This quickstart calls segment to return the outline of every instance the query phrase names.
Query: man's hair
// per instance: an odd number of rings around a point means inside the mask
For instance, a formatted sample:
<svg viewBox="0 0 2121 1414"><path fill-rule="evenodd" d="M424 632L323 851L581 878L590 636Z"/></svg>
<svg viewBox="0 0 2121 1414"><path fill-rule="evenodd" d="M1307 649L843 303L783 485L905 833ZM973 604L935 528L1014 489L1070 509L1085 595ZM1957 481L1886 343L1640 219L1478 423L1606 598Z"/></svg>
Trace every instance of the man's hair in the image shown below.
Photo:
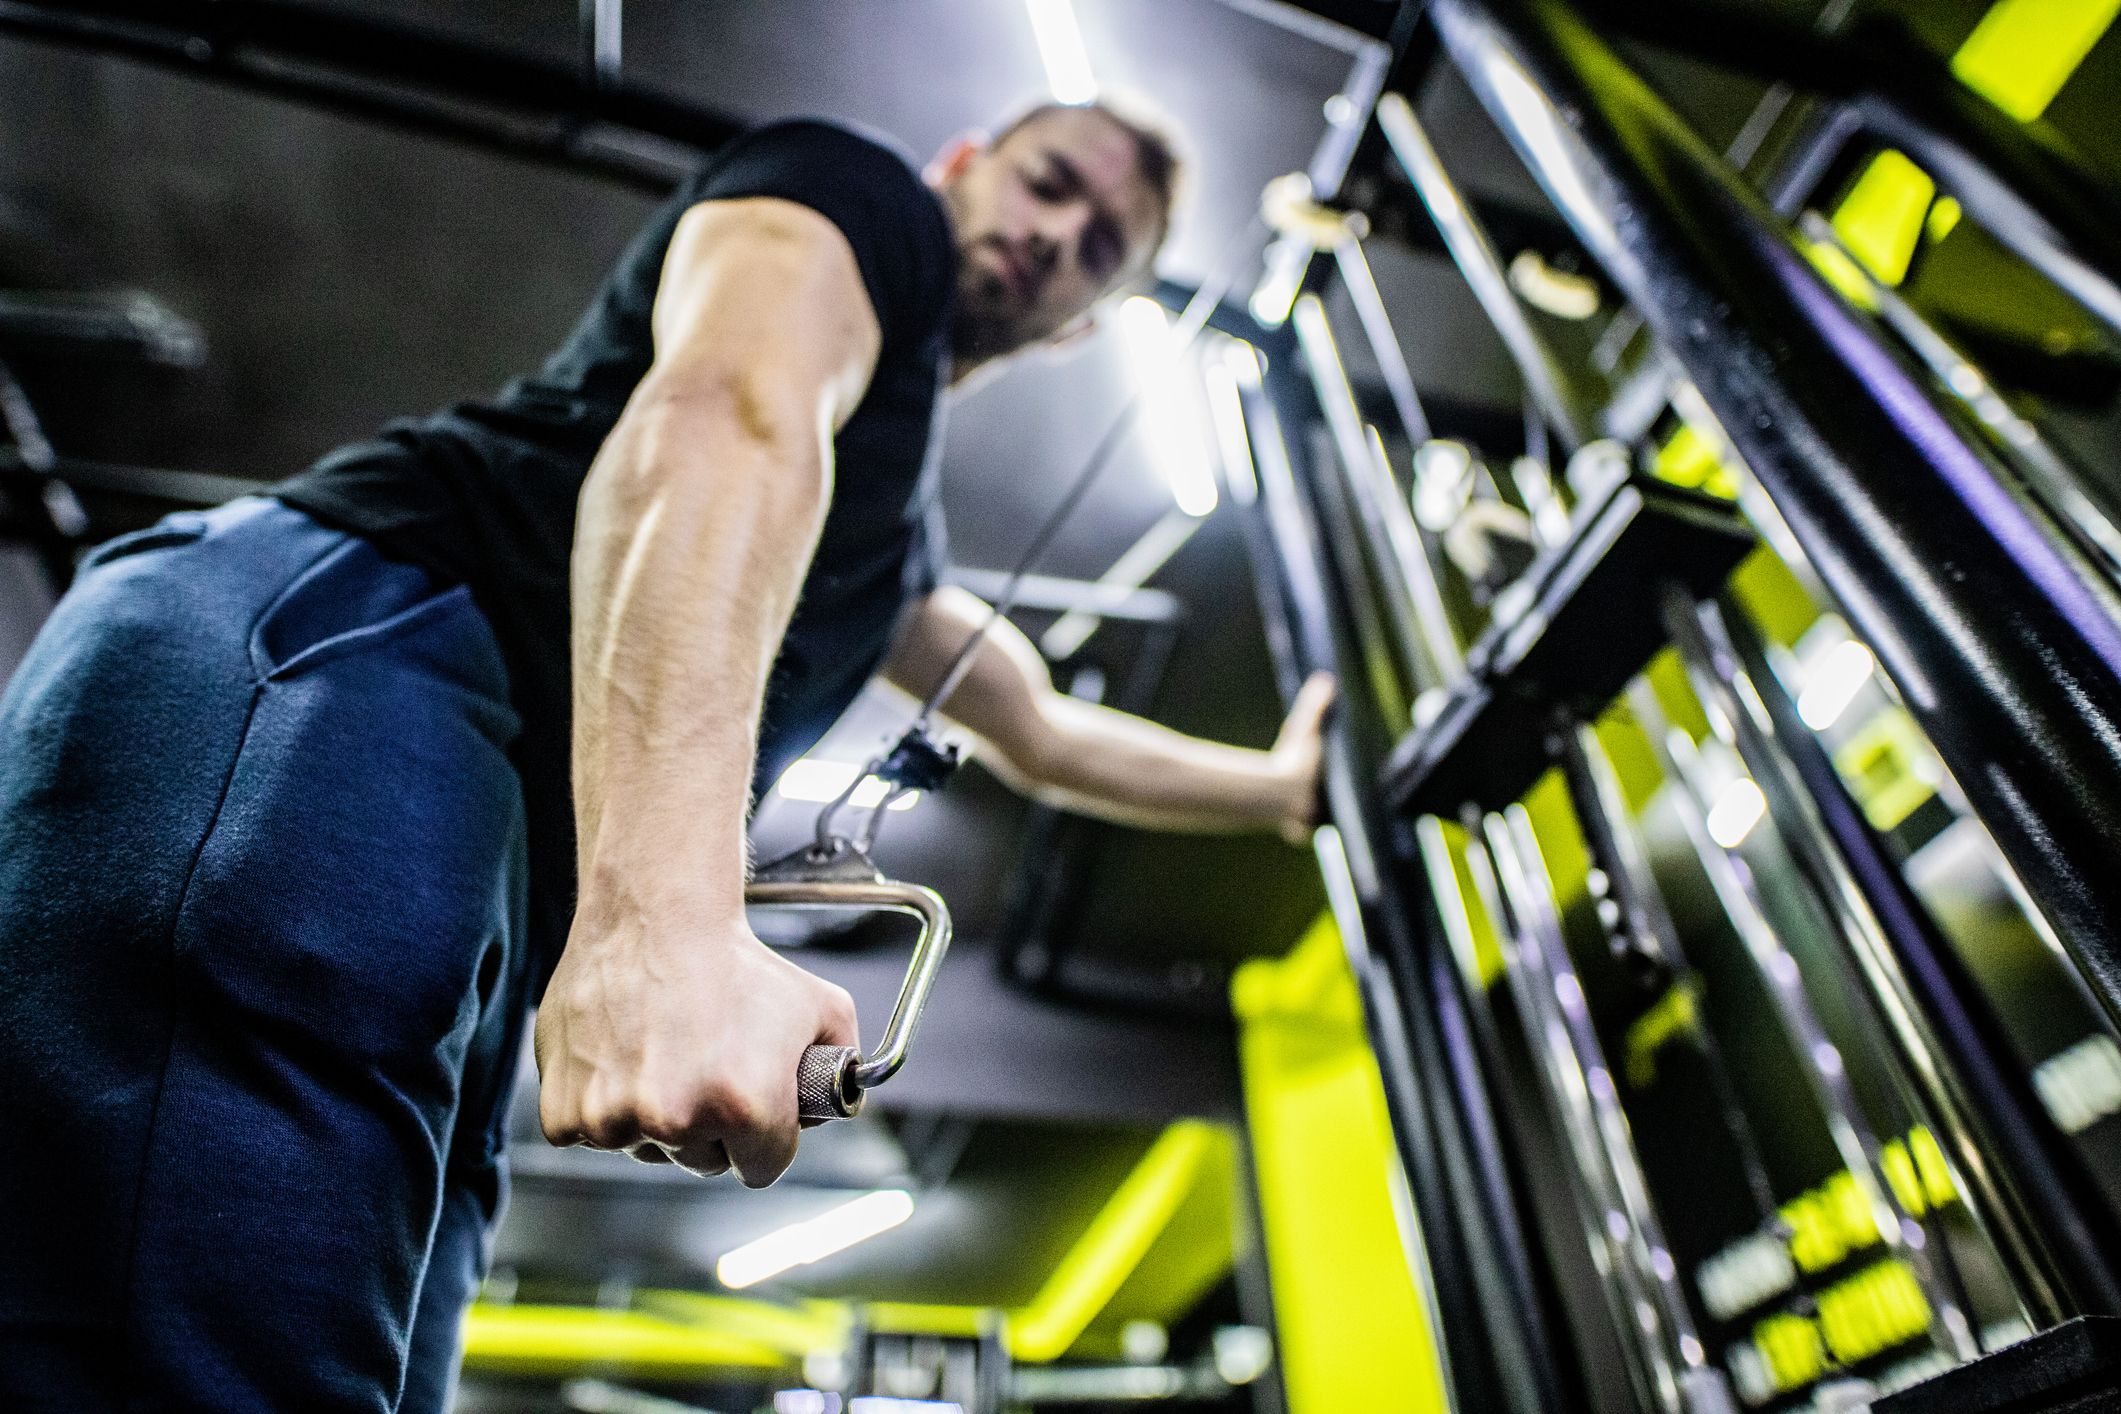
<svg viewBox="0 0 2121 1414"><path fill-rule="evenodd" d="M996 148L1017 132L1051 114L1077 110L1095 111L1125 133L1134 143L1138 172L1159 202L1159 219L1150 253L1150 266L1169 233L1173 212L1184 185L1185 163L1178 144L1167 125L1139 113L1135 106L1101 99L1086 104L1071 104L1048 100L1035 103L997 127L990 144Z"/></svg>

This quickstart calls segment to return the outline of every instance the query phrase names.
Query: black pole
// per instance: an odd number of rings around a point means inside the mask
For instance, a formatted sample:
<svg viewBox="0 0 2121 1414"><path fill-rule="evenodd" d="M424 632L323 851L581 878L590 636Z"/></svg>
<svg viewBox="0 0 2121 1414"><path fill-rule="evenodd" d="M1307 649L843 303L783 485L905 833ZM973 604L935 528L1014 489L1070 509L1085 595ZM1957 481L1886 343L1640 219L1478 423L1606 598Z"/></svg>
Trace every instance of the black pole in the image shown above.
<svg viewBox="0 0 2121 1414"><path fill-rule="evenodd" d="M347 11L275 0L0 0L0 34L110 54L363 119L605 176L650 192L668 191L701 153L717 148L743 130L739 121L704 106L620 82L614 76L598 83L578 68Z"/></svg>
<svg viewBox="0 0 2121 1414"><path fill-rule="evenodd" d="M1773 212L1559 0L1435 0L1432 11L1447 51L1590 248L1693 380L1828 586L1885 664L1905 699L2116 1022L2121 1025L2121 871L2112 864L2121 832L2121 636L2115 600L1930 387L1926 378L1819 277Z"/></svg>
<svg viewBox="0 0 2121 1414"><path fill-rule="evenodd" d="M1265 384L1244 390L1243 399L1259 485L1258 499L1246 507L1247 542L1283 690L1290 693L1308 672L1323 668L1339 673L1345 700L1328 726L1325 769L1326 816L1338 830L1353 914L1343 925L1385 1091L1395 1142L1426 1248L1431 1310L1456 1414L1515 1414L1498 1362L1498 1343L1515 1343L1487 1326L1473 1264L1489 1260L1487 1230L1460 1221L1466 1161L1436 1036L1425 1014L1412 930L1412 901L1403 897L1382 850L1383 831L1373 787L1377 758L1388 735L1352 666L1358 656L1309 483L1309 460L1290 439L1301 436L1310 397L1287 344L1271 353Z"/></svg>
<svg viewBox="0 0 2121 1414"><path fill-rule="evenodd" d="M1414 682L1403 674L1379 616L1382 601L1410 593L1397 564L1364 533L1347 481L1361 474L1343 446L1332 459L1311 456L1307 445L1289 446L1287 485L1317 538L1317 563L1332 624L1342 625L1341 663L1364 662L1370 694L1356 711L1354 680L1342 676L1350 700L1342 715L1353 781L1363 782L1333 814L1355 857L1372 862L1375 960L1404 1014L1405 1044L1414 1067L1411 1089L1429 1115L1437 1169L1435 1199L1451 1205L1435 1211L1449 1235L1431 1241L1438 1270L1460 1272L1483 1303L1478 1311L1445 1317L1479 1331L1480 1349L1456 1373L1461 1402L1476 1397L1525 1414L1564 1414L1582 1406L1565 1375L1553 1330L1560 1317L1533 1276L1530 1250L1469 1016L1417 860L1381 824L1375 783L1383 757L1404 727ZM1289 429L1311 429L1342 370L1316 368L1307 387L1286 358L1271 364L1267 384ZM1295 353L1306 362L1332 353L1300 337ZM1261 467L1262 488L1273 487L1284 473ZM1361 833L1352 835L1347 820L1360 818Z"/></svg>

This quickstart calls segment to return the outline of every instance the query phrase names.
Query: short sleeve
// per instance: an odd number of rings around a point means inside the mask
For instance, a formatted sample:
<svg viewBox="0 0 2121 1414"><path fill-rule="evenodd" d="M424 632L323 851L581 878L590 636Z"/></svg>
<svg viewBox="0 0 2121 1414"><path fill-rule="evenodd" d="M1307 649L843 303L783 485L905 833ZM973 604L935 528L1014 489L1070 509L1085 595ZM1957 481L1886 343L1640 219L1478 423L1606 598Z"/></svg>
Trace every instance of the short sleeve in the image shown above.
<svg viewBox="0 0 2121 1414"><path fill-rule="evenodd" d="M955 280L956 256L940 199L921 179L910 158L886 142L834 123L800 118L753 129L717 153L712 163L688 184L687 202L764 197L790 200L819 212L838 228L851 246L887 348L916 348L938 333L947 314Z"/></svg>

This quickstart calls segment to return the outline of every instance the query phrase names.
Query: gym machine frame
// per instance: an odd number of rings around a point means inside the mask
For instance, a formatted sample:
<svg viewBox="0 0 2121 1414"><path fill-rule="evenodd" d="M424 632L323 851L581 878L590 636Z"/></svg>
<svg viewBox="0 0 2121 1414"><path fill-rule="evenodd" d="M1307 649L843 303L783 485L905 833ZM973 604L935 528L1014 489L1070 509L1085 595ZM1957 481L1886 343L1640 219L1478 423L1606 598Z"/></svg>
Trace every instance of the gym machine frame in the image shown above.
<svg viewBox="0 0 2121 1414"><path fill-rule="evenodd" d="M2121 616L2106 574L2105 518L2068 503L2075 483L2056 457L2032 466L2007 427L1965 387L1943 397L1812 271L1784 226L1858 134L1907 147L1976 218L2110 324L2114 266L2109 205L2048 131L2025 134L1941 73L1901 67L1892 93L1817 37L1778 31L1775 55L1802 57L1795 76L1841 101L1790 148L1765 200L1679 121L1566 5L1552 0L1437 0L1425 7L1438 39L1606 275L1630 299L1655 338L1656 414L1675 391L1715 418L1767 493L1769 529L1872 643L2052 931L2062 939L2109 1019L2121 1017L2121 950L2106 927L2121 889L2106 866L2121 805L2114 719L2121 708ZM1435 973L1405 873L1437 863L1434 831L1405 831L1423 771L1407 772L1435 727L1409 732L1378 787L1377 723L1398 721L1423 689L1449 688L1458 644L1433 630L1437 587L1425 554L1410 555L1398 489L1363 430L1320 303L1302 296L1269 378L1288 441L1248 402L1264 510L1257 563L1284 669L1339 667L1355 719L1338 733L1330 813L1365 870L1350 913L1386 946L1349 945L1380 1039L1379 1054L1417 1210L1428 1217L1432 1279L1480 1302L1495 1342L1530 1363L1500 1385L1496 1359L1436 1314L1457 1408L1568 1408L1566 1374L1485 1103L1466 996ZM1900 1063L1928 1076L1925 1104L2035 1325L2121 1308L2113 1217L2006 1051L1997 1023L1749 643L1709 606L1715 586L1692 584L1652 615L1657 640L1677 633L1698 683L1736 713L1739 746L1859 968L1871 1006L1901 1012ZM1587 400L1527 328L1494 253L1401 99L1387 93L1378 118L1525 378L1533 417L1573 449L1591 424ZM1904 306L1882 301L1884 316L1934 373L1969 364ZM1285 367L1292 351L1305 361L1340 467L1319 468L1303 444L1311 417ZM1596 812L1578 740L1561 748L1579 813ZM1396 385L1393 350L1378 349L1392 404L1414 440L1426 429ZM1379 339L1360 271L1333 252L1366 335ZM1461 1228L1483 1206L1500 1220L1476 1236ZM1874 1174L1876 1138L1853 1134L1857 1146ZM1945 1333L1939 1347L1968 1356L1964 1333Z"/></svg>

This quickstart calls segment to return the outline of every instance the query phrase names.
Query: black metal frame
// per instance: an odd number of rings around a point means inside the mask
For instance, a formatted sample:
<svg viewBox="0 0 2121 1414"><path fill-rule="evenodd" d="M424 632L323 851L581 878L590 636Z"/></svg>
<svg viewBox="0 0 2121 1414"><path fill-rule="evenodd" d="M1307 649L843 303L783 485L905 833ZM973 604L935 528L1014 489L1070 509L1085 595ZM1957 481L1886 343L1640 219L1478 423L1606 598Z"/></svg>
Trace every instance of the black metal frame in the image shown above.
<svg viewBox="0 0 2121 1414"><path fill-rule="evenodd" d="M1338 469L1311 455L1318 401L1300 351L1287 337L1252 331L1267 353L1265 385L1246 399L1261 495L1246 515L1248 543L1279 679L1286 696L1309 671L1327 667L1349 685L1346 702L1328 729L1326 809L1345 850L1355 918L1341 920L1362 992L1409 1188L1425 1237L1439 1341L1457 1411L1567 1411L1583 1408L1583 1384L1568 1372L1567 1340L1553 1290L1537 1280L1519 1194L1513 1185L1473 1027L1445 940L1439 934L1420 869L1387 822L1377 774L1413 694L1375 608L1380 585L1363 559Z"/></svg>
<svg viewBox="0 0 2121 1414"><path fill-rule="evenodd" d="M1830 98L1785 147L1762 196L1698 139L1562 0L1432 0L1435 34L1611 281L1647 317L1660 386L1688 377L1774 503L1767 520L1793 530L1797 569L1843 605L1885 664L2114 1021L2121 1021L2121 947L2109 926L2121 881L2108 866L2121 808L2121 599L2019 486L1970 418L1811 269L1782 221L1873 140L1907 149L1982 224L2109 324L2121 329L2121 205L2044 126L2020 127L1952 81L1938 61L1870 28L1833 41L1752 15L1718 34L1724 9L1615 6L1615 27L1823 90ZM1941 1044L1933 1046L1981 1122L1955 1163L1997 1168L1989 1203L2044 1239L2008 1264L2037 1321L2051 1322L2074 1310L2115 1310L2121 1235L2074 1153L2046 1117L1981 1000L1820 758L1774 796L1778 820L1803 798L1835 793L1824 835L1871 910ZM1350 684L1374 680L1369 710L1396 716L1390 633L1366 587L1354 489L1316 472L1299 478L1335 581ZM1435 1010L1407 1026L1414 1042L1453 1035L1447 998L1421 976L1418 952L1379 955L1399 976L1395 995ZM1396 809L1450 811L1455 781L1413 800L1411 765L1446 738L1440 725L1411 733L1396 754L1386 797ZM1444 1159L1479 1153L1479 1124L1440 1123L1431 1105L1432 1141ZM1451 250L1477 288L1494 263L1471 222ZM1446 1185L1415 1196L1431 1219L1466 1215ZM1408 166L1455 219L1467 213L1415 154ZM1481 692L1489 672L1476 647L1452 700ZM1502 1241L1466 1266L1474 1287L1492 1280ZM1374 563L1371 595L1407 592ZM1402 842L1391 828L1375 840L1396 854ZM1523 728L1543 709L1519 703ZM1837 881L1812 881L1829 904Z"/></svg>
<svg viewBox="0 0 2121 1414"><path fill-rule="evenodd" d="M1852 122L1880 143L1904 150L1993 235L2047 275L2117 333L2121 333L2121 196L2050 123L2017 121L1954 78L1944 61L1891 15L1867 15L1830 39L1758 7L1731 5L1723 0L1657 8L1598 0L1585 7L1606 29L1759 76L1796 82L1837 99Z"/></svg>
<svg viewBox="0 0 2121 1414"><path fill-rule="evenodd" d="M1818 277L1772 211L1568 10L1552 0L1435 0L1432 10L1448 51L1583 237L1692 378L1825 581L1879 656L2114 1019L2121 1022L2121 947L2110 921L2121 914L2121 874L2110 866L2121 828L2121 633L2114 604L1952 411L1939 406L1924 377Z"/></svg>

